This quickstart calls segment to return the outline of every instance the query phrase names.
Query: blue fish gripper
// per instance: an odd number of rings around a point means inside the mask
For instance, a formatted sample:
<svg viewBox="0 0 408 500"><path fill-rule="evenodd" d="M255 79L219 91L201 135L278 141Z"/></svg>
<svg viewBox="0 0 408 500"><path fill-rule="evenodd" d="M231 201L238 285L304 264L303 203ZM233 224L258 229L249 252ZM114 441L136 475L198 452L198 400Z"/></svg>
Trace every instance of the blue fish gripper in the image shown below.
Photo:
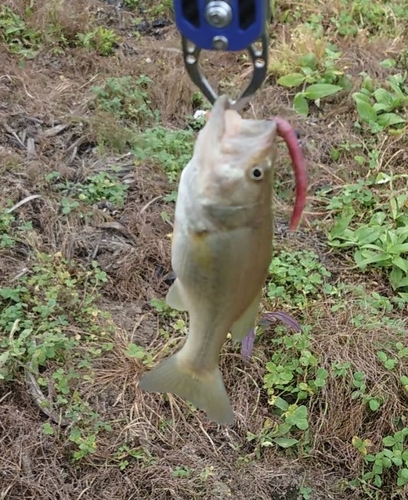
<svg viewBox="0 0 408 500"><path fill-rule="evenodd" d="M186 68L191 79L200 89L209 101L213 104L217 97L214 91L199 69L199 58L201 50L234 51L248 50L254 69L252 79L248 86L232 106L233 109L241 109L255 92L262 84L266 77L269 48L268 25L268 17L270 13L269 0L173 0L176 25L182 36L182 42L184 61ZM255 42L259 42L260 48L255 47Z"/></svg>

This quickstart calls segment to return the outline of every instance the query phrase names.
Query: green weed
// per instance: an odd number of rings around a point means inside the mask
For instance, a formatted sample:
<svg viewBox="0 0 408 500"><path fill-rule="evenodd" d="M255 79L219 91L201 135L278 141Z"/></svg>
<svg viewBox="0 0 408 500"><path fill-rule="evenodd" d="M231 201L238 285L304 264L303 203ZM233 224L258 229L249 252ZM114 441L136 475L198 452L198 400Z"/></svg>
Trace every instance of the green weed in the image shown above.
<svg viewBox="0 0 408 500"><path fill-rule="evenodd" d="M0 40L6 44L10 52L26 59L34 59L44 47L50 47L54 54L63 54L65 48L69 46L74 47L80 46L94 51L103 56L110 56L120 40L113 30L100 26L90 29L83 33L72 33L60 25L58 21L58 17L55 5L52 5L48 13L49 17L49 21L43 30L35 29L31 28L26 21L17 14L9 7L0 7ZM33 6L26 8L25 13L28 20L33 16Z"/></svg>
<svg viewBox="0 0 408 500"><path fill-rule="evenodd" d="M98 292L107 278L94 261L91 270L87 270L77 264L69 263L58 254L53 255L37 254L37 262L32 268L30 274L21 276L13 287L0 287L0 327L6 334L0 337L0 379L8 381L18 378L21 371L26 370L32 374L41 388L47 393L51 388L54 395L52 402L46 399L42 402L72 423L68 439L78 446L73 455L74 460L78 460L95 451L99 432L112 430L79 394L79 385L85 381L93 381L92 362L113 346L108 337L111 328L108 315L97 308ZM42 431L49 436L56 432L52 423L45 423ZM82 346L84 342L87 347L85 351Z"/></svg>
<svg viewBox="0 0 408 500"><path fill-rule="evenodd" d="M368 454L366 450L367 445L371 444L366 442L366 446L361 446L362 441L357 438L353 440L353 445L364 455L365 469L360 479L354 482L360 482L364 484L372 484L379 489L383 485L384 477L389 471L394 470L397 486L402 487L408 484L408 428L405 427L391 435L386 436L382 439L383 449L374 454ZM374 498L370 494L370 498Z"/></svg>
<svg viewBox="0 0 408 500"><path fill-rule="evenodd" d="M174 130L158 126L153 129L147 129L137 137L137 143L133 146L132 151L137 158L137 163L149 161L153 161L164 169L170 182L176 182L182 170L190 160L193 152L195 134L192 129L184 130Z"/></svg>
<svg viewBox="0 0 408 500"><path fill-rule="evenodd" d="M364 124L369 126L373 134L381 132L386 128L394 127L397 131L407 120L399 113L394 112L403 109L408 103L408 85L406 85L406 76L400 75L395 75L388 78L388 84L389 90L381 87L374 89L374 85L372 80L367 74L363 74L364 78L363 85L360 91L352 94L353 99L355 101L359 118ZM358 121L356 125L361 126Z"/></svg>
<svg viewBox="0 0 408 500"><path fill-rule="evenodd" d="M0 357L0 379L11 380L22 366L31 366L35 372L48 361L63 362L66 355L75 356L75 347L79 345L80 337L67 333L67 325L78 325L86 339L91 342L104 333L98 321L104 318L103 313L94 306L97 296L96 291L107 279L105 273L100 270L94 262L92 270L88 271L78 266L71 267L60 255L49 256L44 254L39 254L37 263L33 266L31 274L21 276L15 286L0 288L0 326L8 335L0 338L0 346L2 353Z"/></svg>
<svg viewBox="0 0 408 500"><path fill-rule="evenodd" d="M365 272L369 267L384 269L387 273L391 286L403 300L408 300L408 197L404 192L393 190L393 182L405 179L406 175L392 176L383 173L377 175L376 180L361 182L352 189L348 188L347 196L339 195L329 207L341 210L328 234L328 242L330 246L339 249L354 249L354 259L357 267ZM390 191L387 195L388 201L379 205L379 195L370 195L364 186L374 186L379 184L383 186L389 183ZM355 205L356 201L368 211L367 216L363 218L362 213Z"/></svg>
<svg viewBox="0 0 408 500"><path fill-rule="evenodd" d="M112 54L114 49L119 41L120 40L113 30L106 28L102 26L98 26L98 27L89 32L83 33L78 33L77 38L79 42L84 48L93 50L100 54L104 56L108 56Z"/></svg>
<svg viewBox="0 0 408 500"><path fill-rule="evenodd" d="M41 33L30 28L26 24L13 10L8 7L0 7L0 40L6 44L11 53L18 55L27 59L33 59L39 53L41 42Z"/></svg>
<svg viewBox="0 0 408 500"><path fill-rule="evenodd" d="M309 301L322 297L322 293L329 293L333 292L333 287L324 281L331 276L329 271L320 263L318 255L311 251L297 251L293 252L283 251L272 259L269 269L269 273L271 281L267 283L267 292L268 298L276 303L282 301L293 307L304 309Z"/></svg>
<svg viewBox="0 0 408 500"><path fill-rule="evenodd" d="M117 452L113 454L112 458L112 462L116 464L120 470L124 470L130 465L135 462L145 467L156 464L156 460L149 452L149 451L143 448L132 448L125 444L118 448Z"/></svg>
<svg viewBox="0 0 408 500"><path fill-rule="evenodd" d="M46 181L54 183L52 188L64 195L69 195L70 198L63 197L61 200L62 213L66 215L79 207L79 202L74 200L76 199L85 203L92 204L104 201L109 202L118 208L122 207L126 200L126 194L129 186L120 182L115 176L104 171L88 177L82 183L75 183L67 180L63 181L59 172L52 172L46 176Z"/></svg>
<svg viewBox="0 0 408 500"><path fill-rule="evenodd" d="M146 123L151 123L159 119L159 115L157 111L151 109L151 103L148 96L148 89L153 83L151 79L145 75L141 75L136 79L130 76L115 78L110 78L101 86L95 86L92 90L96 97L96 106L103 110L118 116L122 119L129 120L138 125L146 125Z"/></svg>
<svg viewBox="0 0 408 500"><path fill-rule="evenodd" d="M165 15L166 17L170 16L173 11L173 2L170 0L162 0L159 2L155 2L147 0L124 0L124 5L130 9L134 11L138 12L148 19L153 19L159 16Z"/></svg>
<svg viewBox="0 0 408 500"><path fill-rule="evenodd" d="M190 477L191 473L191 469L189 467L183 466L178 466L173 470L172 474L174 478L186 478Z"/></svg>
<svg viewBox="0 0 408 500"><path fill-rule="evenodd" d="M144 348L140 346L133 343L130 343L127 350L125 352L126 355L132 358L139 359L141 360L143 364L148 366L148 367L152 365L152 361L153 359L151 354L146 352Z"/></svg>
<svg viewBox="0 0 408 500"><path fill-rule="evenodd" d="M312 52L300 57L296 65L299 68L300 72L288 74L279 78L276 82L280 85L289 88L304 87L294 96L293 105L294 109L299 113L305 116L309 115L309 106L308 101L314 101L315 105L319 105L321 99L335 94L344 89L350 89L350 79L345 75L343 71L336 67L336 61L340 58L342 54L335 46L325 47L325 57L320 63L318 57Z"/></svg>
<svg viewBox="0 0 408 500"><path fill-rule="evenodd" d="M395 20L403 20L408 18L408 14L405 7L405 2L398 0L387 0L379 2L373 2L370 0L355 0L351 1L345 0L340 0L337 11L331 16L330 20L336 27L339 34L343 36L355 36L362 30L366 30L373 35L377 35L379 29L383 34L398 35L399 28Z"/></svg>

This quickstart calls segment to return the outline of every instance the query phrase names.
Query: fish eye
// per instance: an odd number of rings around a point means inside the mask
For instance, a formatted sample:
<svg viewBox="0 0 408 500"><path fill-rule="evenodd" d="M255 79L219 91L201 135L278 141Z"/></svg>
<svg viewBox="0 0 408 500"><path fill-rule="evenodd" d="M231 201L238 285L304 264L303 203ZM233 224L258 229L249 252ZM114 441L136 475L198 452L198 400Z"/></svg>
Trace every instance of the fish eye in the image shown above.
<svg viewBox="0 0 408 500"><path fill-rule="evenodd" d="M253 167L250 172L250 175L251 179L256 180L260 180L263 178L264 174L263 169L259 167Z"/></svg>

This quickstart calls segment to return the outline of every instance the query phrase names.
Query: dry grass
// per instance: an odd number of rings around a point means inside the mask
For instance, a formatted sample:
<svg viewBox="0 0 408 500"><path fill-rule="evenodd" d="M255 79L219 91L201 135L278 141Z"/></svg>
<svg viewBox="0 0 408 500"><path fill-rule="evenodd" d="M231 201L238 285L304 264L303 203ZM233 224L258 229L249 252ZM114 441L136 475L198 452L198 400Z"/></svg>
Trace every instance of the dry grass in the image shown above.
<svg viewBox="0 0 408 500"><path fill-rule="evenodd" d="M250 364L244 363L237 349L227 343L223 351L221 367L235 412L235 424L230 428L218 427L177 397L143 394L136 386L144 364L124 354L130 342L142 345L158 359L177 347L173 339L182 340L184 333L173 329L173 319L160 315L150 305L151 299L164 296L169 285L171 225L161 215L166 211L172 220L172 207L162 199L172 188L158 165L151 159L135 165L135 157L127 152L129 136L122 120L96 108L91 88L109 77L148 75L156 84L148 91L152 109L159 109L162 123L171 128L186 127L186 117L194 114L194 89L183 69L178 36L174 26L167 25L144 36L134 35L132 14L95 1L76 0L72 2L55 1L36 6L27 25L43 33L43 49L37 57L22 64L0 43L0 170L2 181L0 209L39 194L13 211L20 224L30 221L33 227L14 249L0 248L0 286L12 286L17 276L31 271L38 251L48 254L62 253L66 259L87 265L94 259L109 276L98 306L110 312L115 329L112 334L113 350L95 362L93 380L79 383L80 396L112 426L112 431L99 433L96 453L87 455L79 464L70 461L74 445L68 440L68 429L58 425L55 435L45 436L42 426L49 420L34 402L22 375L0 386L0 498L9 499L175 499L298 499L302 485L313 488L313 499L367 499L360 489L346 491L346 484L362 466L363 458L351 444L354 436L372 440L372 450L380 449L382 437L394 432L394 418L406 414L407 396L401 390L398 377L408 372L408 361L401 362L396 371L386 371L376 357L376 351L391 342L407 340L383 324L372 325L355 327L352 320L358 308L351 297L344 310L331 312L332 299L320 299L302 315L302 322L313 326L312 350L330 374L327 384L310 402L311 447L309 459L246 439L249 432L260 436L267 418L274 420L264 386L265 365L274 353L274 331L262 335ZM255 117L283 115L301 130L310 171L309 202L301 230L291 237L286 234L291 202L277 197L276 248L313 249L333 275L355 285L366 282L366 277L350 269L345 259L329 253L323 232L313 229L312 223L330 218L314 195L321 186L337 188L367 174L363 168L357 168L351 153L345 156L340 170L331 160L330 151L341 142L356 142L354 106L347 95L331 101L306 120L291 110L292 95L275 84L275 73L255 98L247 114ZM119 209L95 203L91 220L81 216L81 208L61 217L60 196L44 178L56 170L64 181L80 183L97 172L110 172L129 185L125 206ZM388 72L378 66L378 60L398 53L404 39L369 42L364 33L352 42L339 40L344 54L342 62L357 80L362 68L380 80ZM366 376L369 393L381 396L385 402L378 413L370 414L360 399L351 400L351 377L334 378L332 363L349 361ZM112 26L122 37L118 47L109 58L73 44L76 34L99 25ZM304 28L289 33L279 27L272 57L291 63L301 53L312 49L323 50ZM236 55L212 54L205 66L214 82L222 72L224 89L229 82L242 85L248 67L239 65ZM383 140L378 168L402 172L407 161L406 134L398 139ZM293 184L287 154L283 148L277 175L281 188L291 193ZM59 55L44 34L50 25L57 26L69 43ZM96 146L105 137L114 135L124 151L120 154L107 147L103 153ZM392 294L380 276L372 275L366 289ZM326 6L317 2L310 9L330 17L339 2ZM7 0L6 4L24 18L25 0ZM137 458L118 448L125 444L140 453ZM294 6L286 1L279 8L280 14ZM401 489L395 498L408 498L408 491ZM120 462L126 459L130 463L121 469ZM404 321L405 313L392 313ZM169 340L160 329L170 331Z"/></svg>

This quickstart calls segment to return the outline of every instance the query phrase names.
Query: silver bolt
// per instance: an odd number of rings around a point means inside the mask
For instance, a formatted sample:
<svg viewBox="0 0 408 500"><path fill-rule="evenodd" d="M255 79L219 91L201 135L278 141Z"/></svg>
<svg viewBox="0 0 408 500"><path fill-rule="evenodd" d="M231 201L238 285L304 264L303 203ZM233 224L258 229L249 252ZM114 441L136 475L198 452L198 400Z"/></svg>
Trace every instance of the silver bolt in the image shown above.
<svg viewBox="0 0 408 500"><path fill-rule="evenodd" d="M212 44L215 50L226 50L228 46L228 41L226 37L222 36L214 36L212 40Z"/></svg>
<svg viewBox="0 0 408 500"><path fill-rule="evenodd" d="M214 27L219 28L223 28L229 25L232 19L232 10L230 5L226 2L222 0L213 0L207 4L205 16L208 23Z"/></svg>

